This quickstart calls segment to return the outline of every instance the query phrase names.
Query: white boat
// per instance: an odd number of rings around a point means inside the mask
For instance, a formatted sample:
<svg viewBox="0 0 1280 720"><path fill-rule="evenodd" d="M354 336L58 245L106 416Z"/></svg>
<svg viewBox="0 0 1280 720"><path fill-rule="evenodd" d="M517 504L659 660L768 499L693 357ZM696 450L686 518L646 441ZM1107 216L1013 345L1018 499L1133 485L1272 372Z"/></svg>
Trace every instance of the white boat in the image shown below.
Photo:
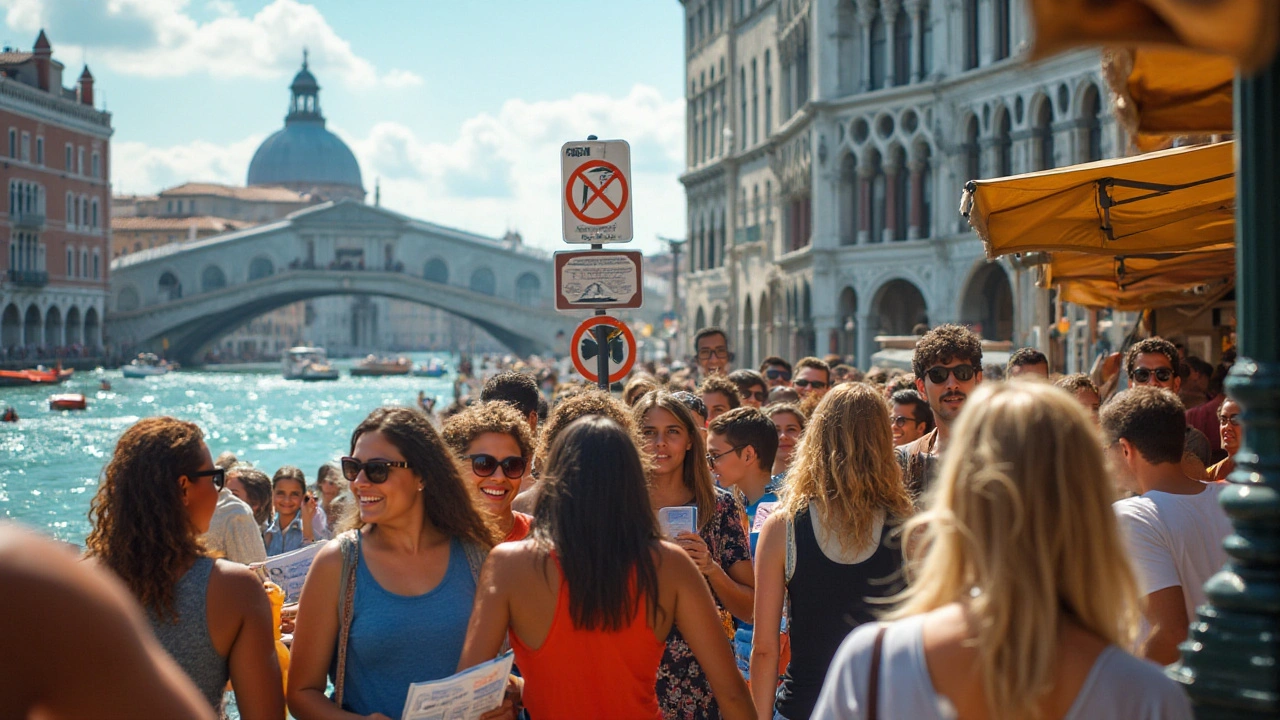
<svg viewBox="0 0 1280 720"><path fill-rule="evenodd" d="M283 378L288 379L294 379L306 381L338 380L339 376L338 370L330 365L326 352L323 348L301 346L292 348L285 352L283 358Z"/></svg>
<svg viewBox="0 0 1280 720"><path fill-rule="evenodd" d="M447 371L447 367L437 358L431 358L427 363L415 367L413 371L413 376L428 377L441 377L445 375Z"/></svg>
<svg viewBox="0 0 1280 720"><path fill-rule="evenodd" d="M128 364L121 367L124 378L141 378L164 375L174 369L173 365L151 353L142 353Z"/></svg>

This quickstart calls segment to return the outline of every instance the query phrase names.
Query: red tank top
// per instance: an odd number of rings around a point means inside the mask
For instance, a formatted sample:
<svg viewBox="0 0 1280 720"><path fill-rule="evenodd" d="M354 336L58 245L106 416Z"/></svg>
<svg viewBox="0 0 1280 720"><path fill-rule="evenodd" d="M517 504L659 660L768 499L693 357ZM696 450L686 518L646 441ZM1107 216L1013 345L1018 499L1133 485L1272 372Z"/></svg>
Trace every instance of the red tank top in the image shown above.
<svg viewBox="0 0 1280 720"><path fill-rule="evenodd" d="M554 617L546 639L538 649L529 649L512 630L509 635L517 666L525 680L523 702L532 716L540 720L561 718L590 719L653 720L662 718L655 691L656 675L666 644L658 641L647 621L647 608L641 602L631 623L620 631L586 630L574 627L571 615L568 587L562 575Z"/></svg>

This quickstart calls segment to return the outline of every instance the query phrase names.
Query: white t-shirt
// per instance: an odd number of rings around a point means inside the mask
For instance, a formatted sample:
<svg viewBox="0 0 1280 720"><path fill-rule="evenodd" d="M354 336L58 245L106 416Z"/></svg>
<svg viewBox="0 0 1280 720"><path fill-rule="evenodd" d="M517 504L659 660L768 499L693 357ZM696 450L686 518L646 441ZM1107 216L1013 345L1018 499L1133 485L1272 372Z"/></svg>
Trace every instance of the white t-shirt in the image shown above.
<svg viewBox="0 0 1280 720"><path fill-rule="evenodd" d="M1229 484L1206 483L1202 492L1192 495L1173 494L1156 491L1118 501L1113 505L1143 596L1166 588L1178 586L1182 588L1188 619L1196 618L1195 609L1206 601L1203 584L1226 564L1228 558L1222 542L1232 531L1231 523L1219 503L1219 495Z"/></svg>

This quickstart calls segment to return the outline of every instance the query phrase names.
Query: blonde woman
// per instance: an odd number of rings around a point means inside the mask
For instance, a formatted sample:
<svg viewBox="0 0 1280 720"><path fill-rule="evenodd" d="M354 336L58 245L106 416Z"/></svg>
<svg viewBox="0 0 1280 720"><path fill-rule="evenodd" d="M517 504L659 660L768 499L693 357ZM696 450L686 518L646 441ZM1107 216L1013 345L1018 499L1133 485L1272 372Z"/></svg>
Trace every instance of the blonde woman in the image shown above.
<svg viewBox="0 0 1280 720"><path fill-rule="evenodd" d="M813 718L883 718L1013 720L1045 718L1079 720L1179 720L1193 717L1186 696L1157 666L1128 654L1140 620L1138 592L1111 507L1113 493L1097 435L1087 411L1067 392L1042 383L1014 382L983 385L970 399L958 421L929 509L906 524L905 533L923 556L909 566L912 581L887 625L865 625L847 638L836 655Z"/></svg>
<svg viewBox="0 0 1280 720"><path fill-rule="evenodd" d="M829 667L841 640L856 626L874 620L875 600L902 590L902 555L894 529L913 512L895 457L888 402L872 386L851 382L829 390L815 408L787 476L781 506L765 522L758 542L756 562L755 624L750 665L753 695L758 718L809 718ZM781 686L777 682L784 594L790 597L789 629L791 658Z"/></svg>

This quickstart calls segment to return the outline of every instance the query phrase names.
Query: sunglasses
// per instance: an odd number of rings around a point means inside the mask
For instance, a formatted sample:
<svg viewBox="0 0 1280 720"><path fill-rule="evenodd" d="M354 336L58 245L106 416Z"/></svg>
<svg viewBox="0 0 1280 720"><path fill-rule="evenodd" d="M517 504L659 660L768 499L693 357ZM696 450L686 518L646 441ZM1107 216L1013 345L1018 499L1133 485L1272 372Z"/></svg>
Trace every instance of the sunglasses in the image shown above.
<svg viewBox="0 0 1280 720"><path fill-rule="evenodd" d="M735 446L723 453L716 455L709 453L706 454L706 459L711 469L714 469L718 460L732 453L736 453L747 446L745 445L738 445L740 446Z"/></svg>
<svg viewBox="0 0 1280 720"><path fill-rule="evenodd" d="M225 485L225 469L221 468L213 468L215 469L204 471L198 471L190 474L190 478L210 477L215 487L219 491L223 489Z"/></svg>
<svg viewBox="0 0 1280 720"><path fill-rule="evenodd" d="M767 369L765 372L766 377L772 380L776 380L780 379L784 381L790 381L792 374L790 371L779 369Z"/></svg>
<svg viewBox="0 0 1280 720"><path fill-rule="evenodd" d="M1139 368L1130 372L1130 377L1135 383L1144 384L1150 382L1153 375L1158 382L1169 382L1173 376L1173 370L1169 368L1157 368L1153 370L1145 368Z"/></svg>
<svg viewBox="0 0 1280 720"><path fill-rule="evenodd" d="M1242 423L1238 415L1232 415L1220 418L1220 425L1229 425L1235 427L1241 427Z"/></svg>
<svg viewBox="0 0 1280 720"><path fill-rule="evenodd" d="M510 479L519 479L524 476L528 463L527 458L520 456L512 456L499 460L492 455L484 454L474 454L463 457L470 460L473 474L479 477L491 477L501 467L504 476Z"/></svg>
<svg viewBox="0 0 1280 720"><path fill-rule="evenodd" d="M351 457L343 457L340 461L341 468L343 476L350 482L355 482L362 471L370 483L379 484L386 482L391 468L410 468L409 463L405 461L373 460L363 462Z"/></svg>
<svg viewBox="0 0 1280 720"><path fill-rule="evenodd" d="M701 359L709 359L713 357L722 358L727 358L729 352L727 347L718 347L716 348L703 348L698 351L697 356Z"/></svg>
<svg viewBox="0 0 1280 720"><path fill-rule="evenodd" d="M928 379L935 384L942 384L946 382L948 377L954 375L957 381L962 382L967 382L973 379L981 369L971 365L958 365L960 366L950 367L936 366L927 370L925 374Z"/></svg>
<svg viewBox="0 0 1280 720"><path fill-rule="evenodd" d="M894 427L901 428L905 426L908 422L915 423L919 422L916 418L905 416L891 416L891 422Z"/></svg>
<svg viewBox="0 0 1280 720"><path fill-rule="evenodd" d="M767 401L768 393L764 391L745 391L740 393L744 400L749 399L753 399L761 403L765 403Z"/></svg>
<svg viewBox="0 0 1280 720"><path fill-rule="evenodd" d="M793 382L796 387L803 388L811 387L814 389L823 389L828 387L829 383L822 381L817 381L802 379L800 379Z"/></svg>

